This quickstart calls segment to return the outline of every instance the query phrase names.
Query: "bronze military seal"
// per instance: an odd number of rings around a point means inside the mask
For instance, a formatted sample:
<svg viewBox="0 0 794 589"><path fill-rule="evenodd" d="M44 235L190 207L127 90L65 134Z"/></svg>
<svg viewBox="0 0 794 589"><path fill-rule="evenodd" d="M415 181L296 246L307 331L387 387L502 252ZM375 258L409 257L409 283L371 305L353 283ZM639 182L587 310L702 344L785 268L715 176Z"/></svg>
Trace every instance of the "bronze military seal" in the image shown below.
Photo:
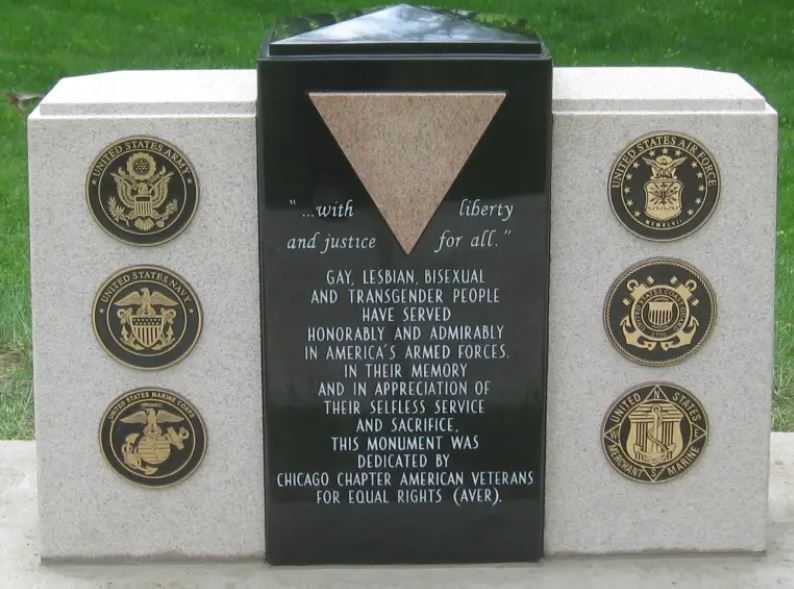
<svg viewBox="0 0 794 589"><path fill-rule="evenodd" d="M614 282L607 295L604 307L604 325L611 342L621 354L634 362L648 366L665 366L679 362L699 349L710 334L716 318L716 299L709 283L699 270L684 261L670 258L654 258L642 262L628 269Z"/></svg>
<svg viewBox="0 0 794 589"><path fill-rule="evenodd" d="M114 400L103 415L99 434L101 451L112 468L126 479L148 487L163 487L179 482L192 474L202 462L207 446L207 436L203 421L193 405L177 393L162 388L146 387L129 391Z"/></svg>
<svg viewBox="0 0 794 589"><path fill-rule="evenodd" d="M86 184L87 199L92 215L100 226L113 237L130 244L144 246L161 244L175 237L186 228L196 211L199 192L194 169L185 155L173 145L153 137L137 136L122 139L104 148L91 165Z"/></svg>
<svg viewBox="0 0 794 589"><path fill-rule="evenodd" d="M628 230L643 238L656 241L667 241L682 238L697 230L710 218L718 202L720 194L720 174L714 157L699 141L678 132L657 132L638 138L623 150L613 165L609 180L609 197L614 214Z"/></svg>
<svg viewBox="0 0 794 589"><path fill-rule="evenodd" d="M156 370L175 364L189 354L198 340L202 326L202 312L197 296L187 281L172 271L158 266L135 266L121 270L110 277L99 288L93 304L93 322L96 335L101 345L113 358L126 365L145 370Z"/></svg>
<svg viewBox="0 0 794 589"><path fill-rule="evenodd" d="M655 483L664 482L679 476L693 466L702 454L708 437L709 428L706 414L702 406L692 393L677 385L661 382L640 385L623 394L608 410L602 428L602 443L605 454L610 464L625 477L638 482Z"/></svg>

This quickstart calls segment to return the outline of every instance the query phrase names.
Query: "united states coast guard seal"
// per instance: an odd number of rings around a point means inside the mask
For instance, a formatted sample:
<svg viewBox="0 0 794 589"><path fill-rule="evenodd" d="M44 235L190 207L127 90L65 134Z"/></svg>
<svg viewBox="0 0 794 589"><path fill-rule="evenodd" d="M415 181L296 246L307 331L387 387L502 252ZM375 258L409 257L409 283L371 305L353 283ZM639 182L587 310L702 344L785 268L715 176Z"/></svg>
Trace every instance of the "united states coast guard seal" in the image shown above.
<svg viewBox="0 0 794 589"><path fill-rule="evenodd" d="M194 170L185 155L172 145L156 138L139 136L122 139L104 149L92 164L87 179L86 190L89 207L95 219L104 230L117 239L133 245L148 246L160 244L172 239L185 229L196 211L198 199L198 186Z"/></svg>
<svg viewBox="0 0 794 589"><path fill-rule="evenodd" d="M202 311L196 295L188 283L174 272L158 266L135 266L121 270L107 279L98 290L93 305L93 322L96 335L101 345L113 358L126 365L145 370L156 370L175 364L189 354L198 340L202 326Z"/></svg>
<svg viewBox="0 0 794 589"><path fill-rule="evenodd" d="M604 325L610 339L619 352L632 361L647 366L665 366L679 362L699 349L707 339L716 319L716 300L710 285L700 271L683 261L670 258L652 258L627 269L612 285L606 299L604 309Z"/></svg>
<svg viewBox="0 0 794 589"><path fill-rule="evenodd" d="M193 405L177 393L164 389L151 387L136 389L123 394L111 403L102 418L99 435L101 451L113 469L128 480L149 487L161 487L170 485L185 479L197 469L203 459L207 444L207 437L204 423Z"/></svg>
<svg viewBox="0 0 794 589"><path fill-rule="evenodd" d="M691 234L708 220L716 207L720 193L720 174L713 156L696 140L679 133L659 132L638 138L626 148L617 159L610 174L609 185L610 202L613 210L620 221L628 230L645 239L657 241L675 240Z"/></svg>
<svg viewBox="0 0 794 589"><path fill-rule="evenodd" d="M602 446L609 463L621 474L632 480L647 483L659 483L675 478L690 468L701 456L708 437L709 426L705 411L693 394L681 387L670 383L651 383L638 386L622 395L608 410L602 428Z"/></svg>

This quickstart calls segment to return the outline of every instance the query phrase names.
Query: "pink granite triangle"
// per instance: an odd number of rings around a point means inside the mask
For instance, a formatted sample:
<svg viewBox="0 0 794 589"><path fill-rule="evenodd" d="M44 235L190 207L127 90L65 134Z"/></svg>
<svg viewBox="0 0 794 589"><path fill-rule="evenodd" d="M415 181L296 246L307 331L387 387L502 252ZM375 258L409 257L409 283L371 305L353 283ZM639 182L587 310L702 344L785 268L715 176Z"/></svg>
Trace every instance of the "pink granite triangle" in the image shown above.
<svg viewBox="0 0 794 589"><path fill-rule="evenodd" d="M311 100L406 254L411 252L488 126L505 97L504 92L406 93L309 93Z"/></svg>

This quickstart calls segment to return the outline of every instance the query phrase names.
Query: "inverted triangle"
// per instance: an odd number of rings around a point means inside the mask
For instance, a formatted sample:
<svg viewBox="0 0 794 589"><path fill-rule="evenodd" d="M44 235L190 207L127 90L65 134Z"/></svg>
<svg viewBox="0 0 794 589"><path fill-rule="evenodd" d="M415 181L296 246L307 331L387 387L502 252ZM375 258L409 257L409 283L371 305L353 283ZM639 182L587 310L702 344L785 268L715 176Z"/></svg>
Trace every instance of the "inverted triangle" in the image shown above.
<svg viewBox="0 0 794 589"><path fill-rule="evenodd" d="M406 254L411 252L496 113L505 97L505 92L433 93L310 93L309 97Z"/></svg>

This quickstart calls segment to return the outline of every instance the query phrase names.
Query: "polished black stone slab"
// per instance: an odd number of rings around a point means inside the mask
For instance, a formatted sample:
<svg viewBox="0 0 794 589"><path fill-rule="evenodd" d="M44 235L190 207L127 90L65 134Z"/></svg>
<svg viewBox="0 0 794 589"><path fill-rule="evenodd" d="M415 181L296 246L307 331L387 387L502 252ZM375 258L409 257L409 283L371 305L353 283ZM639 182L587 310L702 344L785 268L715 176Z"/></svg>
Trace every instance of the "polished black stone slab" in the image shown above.
<svg viewBox="0 0 794 589"><path fill-rule="evenodd" d="M404 59L399 53L279 56L266 46L259 61L258 148L260 247L263 305L264 430L267 561L275 564L496 562L537 560L542 555L549 246L551 60L545 48L538 54L448 55L429 43L420 59ZM410 255L404 252L307 94L311 92L505 92L505 99ZM405 289L412 292L430 288L425 271L481 271L484 283L470 286L499 293L498 302L454 302L454 284L441 284L443 304L351 304L350 290ZM373 346L387 350L385 360L326 360L331 343L308 340L321 328L352 328L344 346ZM411 377L415 365L427 364L431 371L466 362L466 376ZM412 346L450 345L451 357L445 360L439 347L428 361L405 357ZM374 245L370 248L323 250L327 241L353 237ZM476 198L479 206L512 207L510 218L469 214ZM385 272L415 278L410 284L372 285L364 282ZM391 426L412 427L414 417L427 427L453 426L450 432L392 432ZM424 396L398 388L412 382L436 383L437 394ZM496 359L457 357L466 345L480 346ZM413 307L447 308L452 317L419 317ZM432 329L461 328L452 340L431 340ZM461 236L461 247L436 250L445 234ZM380 467L372 463L399 454L404 462ZM407 450L380 450L379 444L414 444ZM474 339L463 339L463 327L482 327ZM367 374L366 363L381 365L388 374ZM467 388L467 394L449 395L451 385ZM449 404L436 414L437 401L475 401ZM364 306L380 316L364 322ZM400 339L411 335L415 326L422 332L416 341ZM382 335L374 343L365 339L380 327ZM382 420L382 431L356 431L374 429L377 418ZM385 318L392 306L395 320Z"/></svg>

